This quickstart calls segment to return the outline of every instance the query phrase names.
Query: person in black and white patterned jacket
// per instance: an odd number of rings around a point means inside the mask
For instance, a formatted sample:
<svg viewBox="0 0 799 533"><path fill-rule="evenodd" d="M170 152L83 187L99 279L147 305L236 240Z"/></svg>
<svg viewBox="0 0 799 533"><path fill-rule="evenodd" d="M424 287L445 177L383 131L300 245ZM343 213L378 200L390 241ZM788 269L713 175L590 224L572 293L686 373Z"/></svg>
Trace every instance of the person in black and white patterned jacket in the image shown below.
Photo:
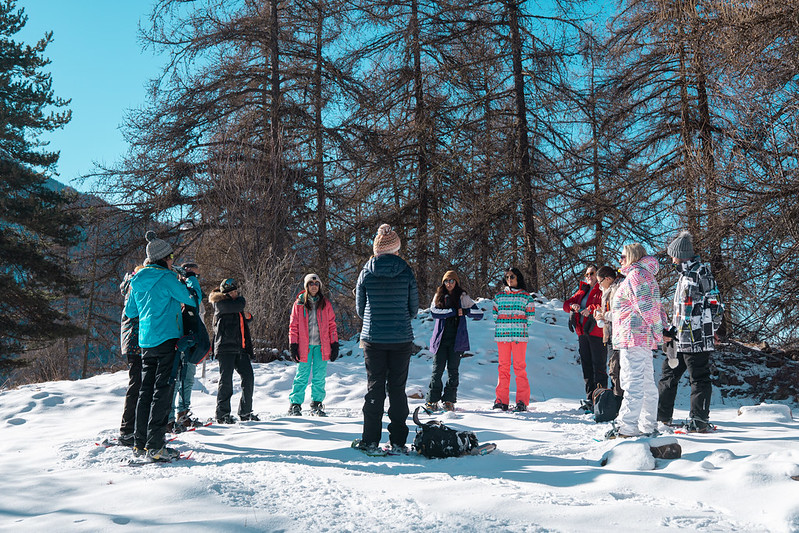
<svg viewBox="0 0 799 533"><path fill-rule="evenodd" d="M676 345L677 358L664 361L662 376L659 383L658 420L667 424L671 424L678 383L684 372L688 371L691 386L690 417L686 424L688 431L705 432L712 428L709 419L709 407L712 390L710 375L710 357L715 348L716 332L721 324L724 308L719 298L719 292L709 265L702 263L699 256L694 253L691 234L684 230L667 248L679 277L675 291L671 334L664 335L664 343L672 339Z"/></svg>

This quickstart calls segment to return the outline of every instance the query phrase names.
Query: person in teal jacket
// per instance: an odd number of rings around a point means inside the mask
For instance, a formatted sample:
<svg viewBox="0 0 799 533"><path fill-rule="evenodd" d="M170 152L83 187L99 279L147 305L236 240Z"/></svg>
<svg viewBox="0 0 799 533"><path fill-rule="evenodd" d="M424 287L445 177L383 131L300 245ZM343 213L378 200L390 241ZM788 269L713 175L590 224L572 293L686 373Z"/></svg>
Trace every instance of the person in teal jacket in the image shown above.
<svg viewBox="0 0 799 533"><path fill-rule="evenodd" d="M171 379L176 351L176 343L183 333L181 304L196 305L185 285L180 282L176 273L171 269L174 259L172 247L166 242L158 238L154 232L148 231L146 235L147 242L145 266L134 275L130 283L130 293L125 306L125 316L132 318L139 317L139 345L142 350L142 382L137 404L134 437L134 455L146 455L151 461L169 461L179 455L177 451L165 446L164 440L172 398L172 388Z"/></svg>

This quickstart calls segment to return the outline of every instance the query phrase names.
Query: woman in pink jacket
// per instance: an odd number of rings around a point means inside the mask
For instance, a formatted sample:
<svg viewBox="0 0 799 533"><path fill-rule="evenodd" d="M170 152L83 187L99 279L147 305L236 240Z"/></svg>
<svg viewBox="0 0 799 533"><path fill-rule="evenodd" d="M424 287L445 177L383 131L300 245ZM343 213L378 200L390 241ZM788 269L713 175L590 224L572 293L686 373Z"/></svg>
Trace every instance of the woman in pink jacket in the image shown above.
<svg viewBox="0 0 799 533"><path fill-rule="evenodd" d="M331 304L324 296L321 289L321 279L315 274L307 274L304 279L304 291L299 294L293 306L289 326L289 338L292 357L298 366L290 396L289 415L301 416L303 403L308 382L311 376L311 415L326 416L322 402L325 397L326 366L328 361L335 361L339 352L338 337L334 311Z"/></svg>
<svg viewBox="0 0 799 533"><path fill-rule="evenodd" d="M636 243L623 246L621 258L621 273L626 277L619 286L611 301L613 347L620 350L620 385L625 392L617 420L619 424L606 434L606 438L629 437L655 433L657 428L657 415L658 392L654 377L653 358L652 352L662 340L663 323L659 287L654 276L659 268L656 259L647 255L642 245Z"/></svg>

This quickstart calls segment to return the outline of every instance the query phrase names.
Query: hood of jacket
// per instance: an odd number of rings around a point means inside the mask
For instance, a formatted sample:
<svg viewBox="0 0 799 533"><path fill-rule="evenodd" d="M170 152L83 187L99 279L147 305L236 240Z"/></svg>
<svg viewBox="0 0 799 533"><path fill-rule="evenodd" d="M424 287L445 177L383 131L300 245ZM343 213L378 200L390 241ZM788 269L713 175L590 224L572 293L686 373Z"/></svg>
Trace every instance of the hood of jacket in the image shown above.
<svg viewBox="0 0 799 533"><path fill-rule="evenodd" d="M177 274L174 272L158 265L150 265L141 269L134 275L130 281L130 286L133 291L140 292L146 292L152 289L154 285L166 276L173 276L177 279Z"/></svg>
<svg viewBox="0 0 799 533"><path fill-rule="evenodd" d="M631 271L634 269L643 269L649 272L654 276L659 270L659 265L657 259L651 256L645 256L636 262L626 266L621 269L621 273L626 276Z"/></svg>
<svg viewBox="0 0 799 533"><path fill-rule="evenodd" d="M318 302L319 300L318 296L315 298L309 296L306 290L302 290L297 296L295 302L296 304L304 306L307 299L309 299L313 302Z"/></svg>
<svg viewBox="0 0 799 533"><path fill-rule="evenodd" d="M217 303L225 299L227 296L223 293L217 289L213 289L209 295L208 298L209 302L213 303Z"/></svg>
<svg viewBox="0 0 799 533"><path fill-rule="evenodd" d="M371 258L362 268L367 271L378 277L393 278L398 276L406 269L410 266L400 257L394 254L382 254Z"/></svg>
<svg viewBox="0 0 799 533"><path fill-rule="evenodd" d="M683 274L689 272L693 269L701 265L701 258L697 255L692 258L692 259L678 263L673 264L674 269L679 273Z"/></svg>

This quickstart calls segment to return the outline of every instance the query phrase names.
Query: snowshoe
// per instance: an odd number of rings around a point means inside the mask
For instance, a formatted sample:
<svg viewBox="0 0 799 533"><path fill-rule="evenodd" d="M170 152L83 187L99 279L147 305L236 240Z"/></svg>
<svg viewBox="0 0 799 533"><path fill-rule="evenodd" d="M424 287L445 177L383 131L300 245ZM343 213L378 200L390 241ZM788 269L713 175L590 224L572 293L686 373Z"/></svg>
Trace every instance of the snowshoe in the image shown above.
<svg viewBox="0 0 799 533"><path fill-rule="evenodd" d="M251 421L258 422L260 421L260 417L256 414L253 412L244 415L240 415L240 419L242 422L247 421Z"/></svg>
<svg viewBox="0 0 799 533"><path fill-rule="evenodd" d="M429 414L437 414L443 411L442 410L438 402L426 402L422 407L425 412Z"/></svg>
<svg viewBox="0 0 799 533"><path fill-rule="evenodd" d="M360 439L356 439L352 441L351 448L355 449L363 453L368 456L375 457L383 457L387 455L387 451L379 447L379 445L375 443L366 444Z"/></svg>
<svg viewBox="0 0 799 533"><path fill-rule="evenodd" d="M593 405L590 401L586 400L582 400L578 409L583 412L587 414L592 414L593 412Z"/></svg>
<svg viewBox="0 0 799 533"><path fill-rule="evenodd" d="M288 412L289 417L290 416L302 416L302 411L301 404L291 403Z"/></svg>
<svg viewBox="0 0 799 533"><path fill-rule="evenodd" d="M497 445L494 443L487 443L480 445L473 448L469 451L468 455L476 456L489 454L497 448Z"/></svg>
<svg viewBox="0 0 799 533"><path fill-rule="evenodd" d="M456 410L454 402L443 401L443 407L444 411L450 412L454 412Z"/></svg>
<svg viewBox="0 0 799 533"><path fill-rule="evenodd" d="M237 423L237 419L233 416L229 414L227 414L222 417L218 418L217 419L217 423L224 424L228 424L228 425Z"/></svg>
<svg viewBox="0 0 799 533"><path fill-rule="evenodd" d="M522 401L518 401L516 405L513 410L515 412L523 412L527 411L527 406Z"/></svg>
<svg viewBox="0 0 799 533"><path fill-rule="evenodd" d="M682 428L675 430L675 433L681 434L696 433L708 433L716 431L717 427L707 421L699 419L691 419L686 422Z"/></svg>
<svg viewBox="0 0 799 533"><path fill-rule="evenodd" d="M406 446L402 446L391 444L390 443L383 448L387 455L391 456L406 455L410 455L410 449Z"/></svg>
<svg viewBox="0 0 799 533"><path fill-rule="evenodd" d="M327 415L324 410L324 405L320 402L313 401L310 403L311 415L313 416L326 417Z"/></svg>

